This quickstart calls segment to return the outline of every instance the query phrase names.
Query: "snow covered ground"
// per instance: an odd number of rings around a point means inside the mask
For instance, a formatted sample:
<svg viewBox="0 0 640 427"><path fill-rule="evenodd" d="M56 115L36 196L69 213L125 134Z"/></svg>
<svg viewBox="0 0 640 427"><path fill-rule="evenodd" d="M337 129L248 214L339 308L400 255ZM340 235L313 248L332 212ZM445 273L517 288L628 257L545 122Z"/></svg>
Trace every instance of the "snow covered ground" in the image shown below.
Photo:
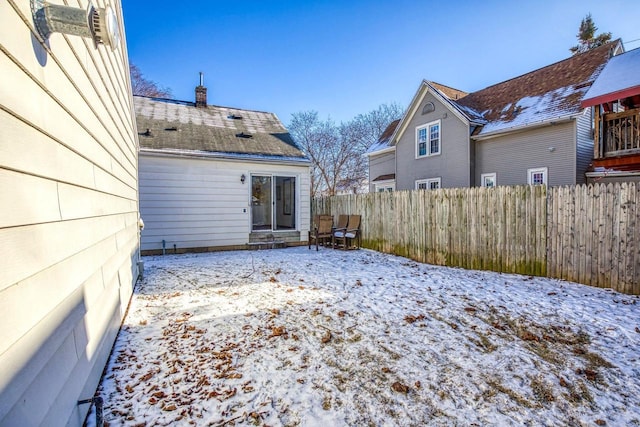
<svg viewBox="0 0 640 427"><path fill-rule="evenodd" d="M99 391L105 400L105 420L111 425L184 425L335 426L514 425L547 426L640 425L640 298L557 280L433 266L367 250L347 252L321 248L319 252L302 247L276 250L226 252L145 258L145 279L139 283Z"/></svg>

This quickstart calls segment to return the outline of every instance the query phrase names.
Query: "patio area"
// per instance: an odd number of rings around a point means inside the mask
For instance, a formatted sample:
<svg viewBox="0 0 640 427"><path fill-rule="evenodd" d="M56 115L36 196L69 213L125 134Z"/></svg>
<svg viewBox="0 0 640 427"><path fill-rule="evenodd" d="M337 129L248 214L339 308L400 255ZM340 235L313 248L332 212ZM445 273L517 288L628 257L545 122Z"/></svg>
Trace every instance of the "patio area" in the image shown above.
<svg viewBox="0 0 640 427"><path fill-rule="evenodd" d="M640 425L640 298L557 280L433 266L367 250L346 251L300 247L275 250L226 252L145 257L145 278L138 285L98 393L105 399L104 416L110 426L157 425L359 426L410 425Z"/></svg>

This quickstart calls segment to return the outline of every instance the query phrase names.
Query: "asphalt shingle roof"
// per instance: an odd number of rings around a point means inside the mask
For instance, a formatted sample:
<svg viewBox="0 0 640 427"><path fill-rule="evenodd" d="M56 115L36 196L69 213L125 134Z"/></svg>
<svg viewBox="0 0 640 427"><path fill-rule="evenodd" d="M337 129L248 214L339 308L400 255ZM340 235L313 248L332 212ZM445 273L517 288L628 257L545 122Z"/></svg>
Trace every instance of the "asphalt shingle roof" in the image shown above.
<svg viewBox="0 0 640 427"><path fill-rule="evenodd" d="M461 99L452 101L461 108L470 119L486 123L479 135L580 113L582 109L580 101L610 58L614 48L618 45L619 39L599 47L517 77L469 94Z"/></svg>
<svg viewBox="0 0 640 427"><path fill-rule="evenodd" d="M206 152L281 157L306 159L305 155L297 145L276 115L272 113L208 105L203 108L196 108L194 103L166 99L134 96L134 106L139 134L140 147L149 149L179 151L202 151Z"/></svg>

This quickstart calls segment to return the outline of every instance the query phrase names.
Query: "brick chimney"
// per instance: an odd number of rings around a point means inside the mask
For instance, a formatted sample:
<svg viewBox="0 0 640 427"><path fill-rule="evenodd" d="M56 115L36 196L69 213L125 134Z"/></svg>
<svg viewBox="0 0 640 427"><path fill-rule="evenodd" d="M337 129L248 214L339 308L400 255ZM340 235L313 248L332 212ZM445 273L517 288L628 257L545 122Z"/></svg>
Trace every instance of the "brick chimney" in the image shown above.
<svg viewBox="0 0 640 427"><path fill-rule="evenodd" d="M206 108L207 104L207 88L203 84L203 74L204 73L200 72L200 85L195 88L195 99L196 97L195 106L198 108Z"/></svg>

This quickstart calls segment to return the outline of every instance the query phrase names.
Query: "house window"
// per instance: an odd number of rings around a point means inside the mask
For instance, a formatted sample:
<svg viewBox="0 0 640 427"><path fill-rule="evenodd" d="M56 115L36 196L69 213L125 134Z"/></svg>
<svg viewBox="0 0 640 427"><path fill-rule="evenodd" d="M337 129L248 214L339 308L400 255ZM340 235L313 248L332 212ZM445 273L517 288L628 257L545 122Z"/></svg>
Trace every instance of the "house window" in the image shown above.
<svg viewBox="0 0 640 427"><path fill-rule="evenodd" d="M390 192L394 191L394 186L392 185L386 184L388 185L376 185L376 192L386 192L384 191Z"/></svg>
<svg viewBox="0 0 640 427"><path fill-rule="evenodd" d="M437 178L426 179L420 180L416 180L415 183L415 189L429 190L433 190L441 188L441 178L439 177Z"/></svg>
<svg viewBox="0 0 640 427"><path fill-rule="evenodd" d="M495 187L497 184L496 177L496 173L488 173L486 174L482 174L481 177L481 182L483 187Z"/></svg>
<svg viewBox="0 0 640 427"><path fill-rule="evenodd" d="M297 195L296 177L292 176L260 175L251 175L251 207L252 231L296 230L296 220L298 212L296 201Z"/></svg>
<svg viewBox="0 0 640 427"><path fill-rule="evenodd" d="M548 168L544 167L545 168L536 168L528 169L527 176L528 174L528 184L533 185L547 185L548 179Z"/></svg>
<svg viewBox="0 0 640 427"><path fill-rule="evenodd" d="M440 120L438 120L416 128L416 158L436 155L440 154L441 139L440 130Z"/></svg>
<svg viewBox="0 0 640 427"><path fill-rule="evenodd" d="M430 126L429 131L430 129L430 139L429 137L430 145L430 154L432 155L440 153L440 127L438 122L438 124Z"/></svg>
<svg viewBox="0 0 640 427"><path fill-rule="evenodd" d="M425 128L419 128L417 131L417 153L416 157L422 157L427 155L427 129Z"/></svg>

